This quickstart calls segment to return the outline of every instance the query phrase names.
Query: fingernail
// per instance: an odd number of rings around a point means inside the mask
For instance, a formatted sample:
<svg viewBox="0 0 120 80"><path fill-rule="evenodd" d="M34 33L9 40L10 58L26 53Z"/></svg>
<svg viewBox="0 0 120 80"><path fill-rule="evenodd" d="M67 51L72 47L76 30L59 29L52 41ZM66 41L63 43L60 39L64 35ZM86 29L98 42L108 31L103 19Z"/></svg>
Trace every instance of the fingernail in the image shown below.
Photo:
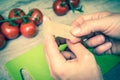
<svg viewBox="0 0 120 80"><path fill-rule="evenodd" d="M111 48L112 47L112 43L111 42L107 42L106 44L106 48L107 47Z"/></svg>
<svg viewBox="0 0 120 80"><path fill-rule="evenodd" d="M81 28L77 27L73 29L72 32L73 35L78 35L80 33L80 29Z"/></svg>

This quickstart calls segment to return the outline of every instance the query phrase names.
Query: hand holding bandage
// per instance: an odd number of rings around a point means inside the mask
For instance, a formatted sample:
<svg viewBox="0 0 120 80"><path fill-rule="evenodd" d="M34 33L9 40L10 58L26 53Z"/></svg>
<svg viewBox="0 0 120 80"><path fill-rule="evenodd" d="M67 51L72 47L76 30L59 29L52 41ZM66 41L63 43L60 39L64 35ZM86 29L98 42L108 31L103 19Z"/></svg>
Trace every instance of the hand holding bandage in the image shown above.
<svg viewBox="0 0 120 80"><path fill-rule="evenodd" d="M98 65L97 65L94 57L93 54L92 54L80 43L76 43L74 44L72 43L68 40L67 41L68 46L70 50L74 53L76 57L75 57L71 59L67 59L62 55L63 53L70 54L69 52L60 52L57 44L55 40L54 34L55 36L56 34L57 33L54 33L50 31L49 32L50 28L49 30L45 30L47 31L43 33L45 34L44 37L44 50L45 54L49 67L51 75L55 80L69 80L67 79L74 80L102 80L101 72L100 71ZM44 30L45 28L45 27L49 27L49 28L53 26L49 25L44 25ZM61 35L61 33L60 34L60 35L58 34L56 35L61 37L67 38L65 36ZM63 31L59 30L59 33ZM67 33L68 34L71 32ZM70 38L67 37L68 39ZM53 29L52 31L54 31Z"/></svg>

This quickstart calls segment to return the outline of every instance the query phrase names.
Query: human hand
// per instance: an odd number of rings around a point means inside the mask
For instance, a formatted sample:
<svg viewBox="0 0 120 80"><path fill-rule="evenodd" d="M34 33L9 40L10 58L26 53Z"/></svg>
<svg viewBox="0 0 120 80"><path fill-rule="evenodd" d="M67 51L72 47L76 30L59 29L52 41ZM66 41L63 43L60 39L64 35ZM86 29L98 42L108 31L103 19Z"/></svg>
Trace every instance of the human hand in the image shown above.
<svg viewBox="0 0 120 80"><path fill-rule="evenodd" d="M58 46L56 42L54 36L48 33L45 35L44 42L44 50L45 54L49 67L51 75L55 80L103 80L101 74L100 69L99 71L98 65L97 65L94 57L92 53L91 53L80 43L78 43L74 44L69 41L67 41L68 46L73 53L75 54L75 57L72 53L64 51L65 52L60 52L58 48Z"/></svg>
<svg viewBox="0 0 120 80"><path fill-rule="evenodd" d="M101 32L103 34L98 34L94 36L93 36L86 41L86 44L90 47L95 47L94 51L99 54L101 54L105 52L110 53L120 53L120 48L119 50L120 44L120 40L119 42L120 38L120 14L112 14L108 12L100 12L102 13L97 13L85 15L83 15L74 21L73 24L74 27L72 31L71 32L74 36L78 37L82 37L83 36L92 34L97 32ZM104 36L108 36L110 37L108 42L107 40L106 42L106 37ZM75 42L74 43L78 41L75 40L73 41L72 39L71 42Z"/></svg>

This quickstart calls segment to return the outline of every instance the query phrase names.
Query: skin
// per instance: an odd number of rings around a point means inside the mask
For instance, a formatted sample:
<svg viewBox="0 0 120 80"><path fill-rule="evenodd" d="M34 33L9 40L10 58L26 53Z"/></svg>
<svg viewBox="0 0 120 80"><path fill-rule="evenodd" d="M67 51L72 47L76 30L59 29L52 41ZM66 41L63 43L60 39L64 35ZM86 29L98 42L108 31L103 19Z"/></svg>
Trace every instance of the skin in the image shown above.
<svg viewBox="0 0 120 80"><path fill-rule="evenodd" d="M96 63L95 59L92 53L87 50L81 43L72 43L71 41L67 40L67 43L69 48L72 52L72 53L71 53L67 51L61 52L59 51L57 43L56 43L54 35L50 34L52 33L44 33L44 50L47 62L48 62L50 72L52 77L56 80L103 80L102 75L101 77L101 73L97 64ZM74 55L72 54L73 53L74 53ZM72 58L69 58L70 57Z"/></svg>
<svg viewBox="0 0 120 80"><path fill-rule="evenodd" d="M36 26L33 21L29 21L28 23L22 23L20 27L20 31L22 34L24 36L28 38L34 37L36 34L37 30Z"/></svg>
<svg viewBox="0 0 120 80"><path fill-rule="evenodd" d="M12 9L9 13L8 17L11 18L19 18L16 20L14 21L18 24L21 24L23 21L23 19L19 19L21 17L19 16L24 16L25 14L25 13L22 9L18 8L13 8L15 9ZM17 15L14 13L19 13Z"/></svg>
<svg viewBox="0 0 120 80"><path fill-rule="evenodd" d="M67 43L69 48L74 55L69 52L66 51L62 52L59 51L58 46L53 35L49 33L45 34L44 45L44 49L46 58L49 66L50 72L52 76L55 80L103 80L99 69L97 65L93 55L80 43L83 37L87 35L86 45L90 47L93 47L95 52L99 54L102 54L106 52L112 54L110 53L118 54L119 56L120 50L119 51L120 44L119 46L120 40L120 14L112 14L108 12L99 12L101 13L96 13L92 14L84 15L81 16L73 22L73 29L71 30L71 34L77 38L73 40L67 40ZM92 33L92 36L88 37L88 35L91 35ZM78 40L79 39L81 40Z"/></svg>
<svg viewBox="0 0 120 80"><path fill-rule="evenodd" d="M71 29L71 33L75 36L76 36L76 39L72 40L71 41L71 42L76 43L78 42L78 37L81 38L83 36L88 35L92 33L101 32L100 34L95 35L90 38L88 38L86 42L87 46L95 48L94 49L95 53L100 54L106 53L111 54L111 53L119 55L120 51L119 46L120 48L120 40L119 42L120 38L120 14L114 14L107 12L101 12L97 13L85 15L80 16L79 18L74 21L72 25L74 26L72 30ZM105 37L108 36L107 38Z"/></svg>
<svg viewBox="0 0 120 80"><path fill-rule="evenodd" d="M31 9L29 12L32 12L31 17L28 19L33 21L35 21L33 22L37 25L40 25L43 21L43 16L42 12L38 9L36 8Z"/></svg>
<svg viewBox="0 0 120 80"><path fill-rule="evenodd" d="M4 34L7 39L14 39L18 37L19 35L19 30L18 26L11 26L9 22L4 22L1 27L1 30L3 34Z"/></svg>
<svg viewBox="0 0 120 80"><path fill-rule="evenodd" d="M6 42L6 41L3 35L0 33L0 48L1 50L4 46Z"/></svg>
<svg viewBox="0 0 120 80"><path fill-rule="evenodd" d="M69 7L65 1L61 2L63 1L59 0L58 1L56 0L53 5L53 9L56 14L60 16L64 15L68 12L69 8ZM62 3L64 3L64 6L61 6Z"/></svg>

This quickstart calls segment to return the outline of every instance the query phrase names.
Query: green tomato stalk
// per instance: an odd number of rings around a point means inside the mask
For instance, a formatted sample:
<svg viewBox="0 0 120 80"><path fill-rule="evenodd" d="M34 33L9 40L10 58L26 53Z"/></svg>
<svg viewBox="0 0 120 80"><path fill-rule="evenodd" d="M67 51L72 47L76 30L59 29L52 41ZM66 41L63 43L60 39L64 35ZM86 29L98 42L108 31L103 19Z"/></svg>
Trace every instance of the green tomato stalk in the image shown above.
<svg viewBox="0 0 120 80"><path fill-rule="evenodd" d="M14 18L8 19L0 20L0 24L2 22L8 22L16 20L23 18L23 19L26 18L31 17L27 15L23 16L19 17L21 18Z"/></svg>
<svg viewBox="0 0 120 80"><path fill-rule="evenodd" d="M71 3L70 0L68 0L68 3L73 13L76 11L83 12L82 7L82 5L77 7L78 8L74 8Z"/></svg>
<svg viewBox="0 0 120 80"><path fill-rule="evenodd" d="M73 14L75 11L75 10L72 5L70 1L71 0L68 0L68 4L70 5L70 9L71 7Z"/></svg>
<svg viewBox="0 0 120 80"><path fill-rule="evenodd" d="M74 10L81 12L84 12L82 9L83 6L82 5L78 7Z"/></svg>
<svg viewBox="0 0 120 80"><path fill-rule="evenodd" d="M66 3L64 0L62 0L62 4L61 2L60 6L65 7Z"/></svg>

